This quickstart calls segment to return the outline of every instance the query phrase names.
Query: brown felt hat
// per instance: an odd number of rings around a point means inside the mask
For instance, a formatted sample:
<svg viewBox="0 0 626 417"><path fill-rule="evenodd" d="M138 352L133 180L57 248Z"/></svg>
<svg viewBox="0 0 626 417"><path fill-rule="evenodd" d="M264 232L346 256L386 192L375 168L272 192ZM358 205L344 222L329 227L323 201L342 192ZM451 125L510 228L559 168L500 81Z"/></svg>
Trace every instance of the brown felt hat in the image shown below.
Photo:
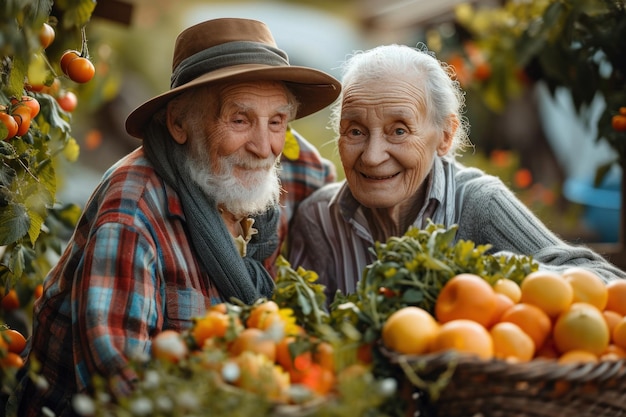
<svg viewBox="0 0 626 417"><path fill-rule="evenodd" d="M171 89L147 101L131 112L126 121L126 131L137 138L143 137L143 128L153 115L175 96L195 87L219 81L283 81L296 97L300 104L296 118L301 118L316 112L331 104L339 95L341 86L338 80L322 71L306 67L290 65L286 53L278 48L268 27L260 21L236 18L222 18L203 22L188 28L179 34L175 44L172 67Z"/></svg>

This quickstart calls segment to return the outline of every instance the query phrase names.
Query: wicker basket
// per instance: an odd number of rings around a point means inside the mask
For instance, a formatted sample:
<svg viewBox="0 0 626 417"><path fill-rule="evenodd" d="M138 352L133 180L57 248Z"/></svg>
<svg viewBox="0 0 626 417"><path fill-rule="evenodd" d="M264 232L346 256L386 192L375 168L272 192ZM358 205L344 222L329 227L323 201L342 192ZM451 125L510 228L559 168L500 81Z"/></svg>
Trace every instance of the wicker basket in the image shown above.
<svg viewBox="0 0 626 417"><path fill-rule="evenodd" d="M487 361L454 352L417 356L397 355L382 348L384 354L403 371L407 382L415 388L411 402L415 416L460 417L613 417L626 416L626 360L561 365L549 360L537 359L530 362L514 364L499 360Z"/></svg>

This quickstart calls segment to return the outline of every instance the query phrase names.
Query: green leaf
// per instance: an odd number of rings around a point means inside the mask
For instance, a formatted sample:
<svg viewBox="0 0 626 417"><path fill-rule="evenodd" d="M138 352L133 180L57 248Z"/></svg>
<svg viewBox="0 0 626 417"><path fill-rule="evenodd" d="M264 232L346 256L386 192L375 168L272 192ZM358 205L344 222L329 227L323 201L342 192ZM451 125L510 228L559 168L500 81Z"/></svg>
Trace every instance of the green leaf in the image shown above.
<svg viewBox="0 0 626 417"><path fill-rule="evenodd" d="M7 245L15 242L27 234L30 226L30 218L24 205L15 203L11 203L7 206L2 208L0 212L0 245Z"/></svg>
<svg viewBox="0 0 626 417"><path fill-rule="evenodd" d="M38 212L33 210L28 210L28 214L30 218L30 226L28 232L31 244L34 245L40 235L42 226L44 222L44 216Z"/></svg>

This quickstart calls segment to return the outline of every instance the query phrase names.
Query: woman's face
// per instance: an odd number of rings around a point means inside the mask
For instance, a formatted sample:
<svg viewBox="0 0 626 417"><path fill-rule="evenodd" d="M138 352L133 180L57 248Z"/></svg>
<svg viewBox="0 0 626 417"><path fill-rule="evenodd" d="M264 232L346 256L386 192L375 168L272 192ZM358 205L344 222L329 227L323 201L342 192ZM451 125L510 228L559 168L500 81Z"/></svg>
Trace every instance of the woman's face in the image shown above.
<svg viewBox="0 0 626 417"><path fill-rule="evenodd" d="M428 119L425 107L424 93L405 75L380 82L374 81L360 82L347 86L343 98L340 123L338 147L346 178L354 197L363 205L370 208L391 208L411 200L422 185L430 170L436 155L443 156L450 148L452 136L445 133Z"/></svg>

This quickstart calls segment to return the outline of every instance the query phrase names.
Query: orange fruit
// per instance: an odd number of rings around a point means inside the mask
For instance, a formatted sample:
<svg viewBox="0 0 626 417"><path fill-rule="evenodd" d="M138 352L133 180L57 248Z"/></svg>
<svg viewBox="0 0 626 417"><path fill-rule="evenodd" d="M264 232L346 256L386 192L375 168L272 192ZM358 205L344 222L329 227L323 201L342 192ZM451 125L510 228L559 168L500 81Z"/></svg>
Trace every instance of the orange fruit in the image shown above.
<svg viewBox="0 0 626 417"><path fill-rule="evenodd" d="M535 358L552 359L556 359L560 356L556 349L553 342L551 338L548 338L540 348L536 350L535 354Z"/></svg>
<svg viewBox="0 0 626 417"><path fill-rule="evenodd" d="M247 328L242 330L230 346L229 351L233 356L237 356L246 351L264 355L273 362L276 360L276 344L264 331L257 328Z"/></svg>
<svg viewBox="0 0 626 417"><path fill-rule="evenodd" d="M576 349L566 352L558 357L557 361L561 364L587 363L594 363L599 361L598 356L586 350L581 350Z"/></svg>
<svg viewBox="0 0 626 417"><path fill-rule="evenodd" d="M12 352L7 352L6 356L0 358L0 368L20 368L24 365L24 361L20 355L16 353Z"/></svg>
<svg viewBox="0 0 626 417"><path fill-rule="evenodd" d="M493 317L491 323L486 327L489 328L495 324L500 321L501 318L505 311L506 311L510 308L515 305L512 299L506 295L501 293L496 293L497 305L496 311Z"/></svg>
<svg viewBox="0 0 626 417"><path fill-rule="evenodd" d="M442 324L434 341L432 350L435 352L440 352L452 349L461 352L474 354L481 358L486 360L492 358L494 354L494 347L492 337L485 327L475 321L466 319L455 319Z"/></svg>
<svg viewBox="0 0 626 417"><path fill-rule="evenodd" d="M572 304L574 296L574 291L571 284L560 275L556 273L548 271L535 271L524 278L521 284L521 297L520 302L535 305L547 313L549 317L553 318L557 316Z"/></svg>
<svg viewBox="0 0 626 417"><path fill-rule="evenodd" d="M163 330L154 337L152 343L152 354L155 358L169 362L176 363L185 358L188 353L188 348L181 335L181 334L174 330L169 329L167 330Z"/></svg>
<svg viewBox="0 0 626 417"><path fill-rule="evenodd" d="M330 343L326 342L319 342L315 347L314 351L313 356L315 363L319 364L322 368L334 372L335 368L335 352L333 347Z"/></svg>
<svg viewBox="0 0 626 417"><path fill-rule="evenodd" d="M626 349L620 347L614 344L609 344L607 348L600 356L600 360L620 360L626 357Z"/></svg>
<svg viewBox="0 0 626 417"><path fill-rule="evenodd" d="M510 298L514 303L520 302L521 296L521 289L519 285L514 281L510 279L506 278L501 279L497 280L493 287L494 291L497 293L503 294Z"/></svg>
<svg viewBox="0 0 626 417"><path fill-rule="evenodd" d="M279 307L277 303L271 300L253 306L246 321L246 327L253 328L267 328L267 324L265 321L269 315L271 319L272 313L279 313Z"/></svg>
<svg viewBox="0 0 626 417"><path fill-rule="evenodd" d="M622 320L623 316L616 312L611 310L603 310L602 313L609 328L610 335L611 334L612 334L614 327Z"/></svg>
<svg viewBox="0 0 626 417"><path fill-rule="evenodd" d="M534 342L536 351L541 349L550 334L552 330L552 322L546 313L538 307L531 304L519 303L513 306L504 312L500 319L500 322L510 322L518 325L523 331L529 335Z"/></svg>
<svg viewBox="0 0 626 417"><path fill-rule="evenodd" d="M597 356L603 353L606 349L610 341L610 335L608 326L601 311L592 305L585 303L579 302L571 305L568 309L561 313L554 324L553 333L553 337L556 348L559 352L564 353L573 350L584 350L592 353Z"/></svg>
<svg viewBox="0 0 626 417"><path fill-rule="evenodd" d="M390 349L402 354L422 354L429 351L436 336L439 330L439 325L431 314L421 308L413 306L409 306L400 309L392 313L383 324L382 331L382 340L385 346Z"/></svg>
<svg viewBox="0 0 626 417"><path fill-rule="evenodd" d="M461 319L472 320L484 326L488 326L492 321L497 308L497 303L496 294L493 288L489 283L479 276L472 274L459 274L450 279L442 288L437 298L435 305L435 317L441 324L452 320Z"/></svg>
<svg viewBox="0 0 626 417"><path fill-rule="evenodd" d="M43 294L43 285L41 284L39 284L35 286L34 293L34 298L36 299L40 298Z"/></svg>
<svg viewBox="0 0 626 417"><path fill-rule="evenodd" d="M327 394L333 387L335 382L335 374L330 370L325 368L319 364L313 363L302 375L298 382L298 383L307 387L316 394L323 395Z"/></svg>
<svg viewBox="0 0 626 417"><path fill-rule="evenodd" d="M240 372L238 378L234 381L234 385L247 391L260 394L272 400L284 402L288 399L288 391L290 384L288 373L268 359L265 355L248 351L244 351L232 360L239 368Z"/></svg>
<svg viewBox="0 0 626 417"><path fill-rule="evenodd" d="M573 302L585 302L595 306L601 311L605 309L608 299L608 291L605 283L598 275L593 272L583 268L577 267L573 267L566 270L562 273L563 278L570 283L574 291Z"/></svg>
<svg viewBox="0 0 626 417"><path fill-rule="evenodd" d="M1 336L7 344L8 351L19 354L25 349L27 342L25 337L18 330L13 329L0 330Z"/></svg>
<svg viewBox="0 0 626 417"><path fill-rule="evenodd" d="M230 319L228 315L215 310L209 310L204 316L196 319L192 329L191 330L191 334L196 344L200 348L202 348L208 339L225 336L230 324Z"/></svg>
<svg viewBox="0 0 626 417"><path fill-rule="evenodd" d="M498 322L490 329L490 333L493 340L494 357L500 359L513 362L525 362L530 360L534 357L535 351L535 344L531 337L527 334L516 324L509 322Z"/></svg>
<svg viewBox="0 0 626 417"><path fill-rule="evenodd" d="M626 280L622 279L617 279L619 280L614 280L607 283L606 286L608 293L608 297L607 304L605 309L614 311L626 317Z"/></svg>
<svg viewBox="0 0 626 417"><path fill-rule="evenodd" d="M18 295L15 289L10 289L2 299L0 305L3 309L7 311L11 311L16 309L20 307L20 303Z"/></svg>
<svg viewBox="0 0 626 417"><path fill-rule="evenodd" d="M614 344L622 348L622 349L626 349L626 317L623 317L614 327L611 334L611 338L613 343Z"/></svg>

